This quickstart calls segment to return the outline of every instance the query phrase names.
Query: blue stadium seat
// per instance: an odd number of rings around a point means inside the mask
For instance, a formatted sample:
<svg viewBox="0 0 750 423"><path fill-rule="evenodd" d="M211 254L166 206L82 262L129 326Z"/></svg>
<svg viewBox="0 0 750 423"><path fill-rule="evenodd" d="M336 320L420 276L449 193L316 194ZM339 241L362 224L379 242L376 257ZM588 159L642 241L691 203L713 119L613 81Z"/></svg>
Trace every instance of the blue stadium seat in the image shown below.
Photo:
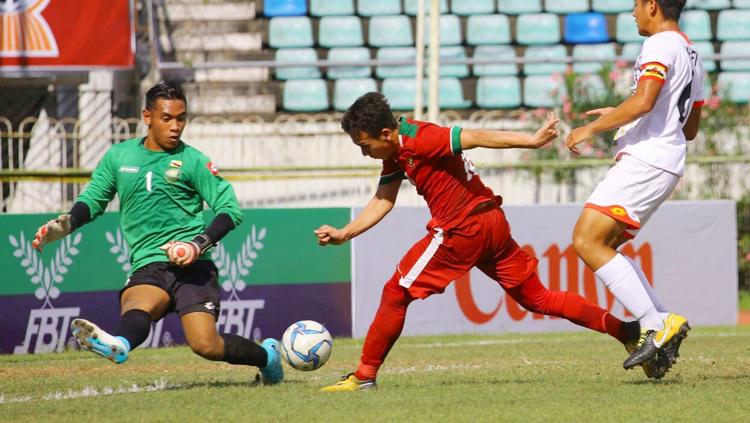
<svg viewBox="0 0 750 423"><path fill-rule="evenodd" d="M746 9L750 8L750 0L734 0L733 3L733 7L737 9Z"/></svg>
<svg viewBox="0 0 750 423"><path fill-rule="evenodd" d="M560 43L560 29L558 15L550 13L531 13L520 15L517 20L517 28L516 41L520 44L526 45L549 44Z"/></svg>
<svg viewBox="0 0 750 423"><path fill-rule="evenodd" d="M750 72L721 72L718 77L718 94L720 98L725 99L738 104L747 104L750 99Z"/></svg>
<svg viewBox="0 0 750 423"><path fill-rule="evenodd" d="M453 1L451 12L457 15L464 16L484 14L491 14L495 12L495 0L462 0L460 1Z"/></svg>
<svg viewBox="0 0 750 423"><path fill-rule="evenodd" d="M524 59L565 59L567 56L567 51L564 45L556 44L558 45L532 46L525 49L524 54ZM529 75L550 75L556 73L565 73L567 65L563 60L547 63L524 63L524 74Z"/></svg>
<svg viewBox="0 0 750 423"><path fill-rule="evenodd" d="M519 79L515 76L486 76L478 78L476 92L476 99L478 107L486 109L497 109L516 108L521 106L521 90Z"/></svg>
<svg viewBox="0 0 750 423"><path fill-rule="evenodd" d="M310 0L310 15L315 16L332 16L353 15L355 10L354 7L354 0Z"/></svg>
<svg viewBox="0 0 750 423"><path fill-rule="evenodd" d="M498 14L492 14L490 15L475 15L469 16L467 23L467 43L470 45L486 45L511 44L510 25L507 15Z"/></svg>
<svg viewBox="0 0 750 423"><path fill-rule="evenodd" d="M615 44L607 43L605 44L590 44L592 45L580 44L573 47L572 57L574 58L573 71L577 73L596 73L601 69L604 63L613 63L616 58ZM599 59L601 62L584 62L583 58L592 58Z"/></svg>
<svg viewBox="0 0 750 423"><path fill-rule="evenodd" d="M407 15L411 16L415 16L417 13L418 0L404 0L404 10ZM440 13L445 14L449 12L448 4L448 0L440 0ZM430 8L429 1L425 1L425 14L429 16Z"/></svg>
<svg viewBox="0 0 750 423"><path fill-rule="evenodd" d="M370 56L369 49L362 47L342 47L340 48L333 48L328 51L328 61L333 62L341 62L366 61L370 60ZM329 67L327 74L328 79L353 78L366 78L371 76L371 70L369 66L351 66Z"/></svg>
<svg viewBox="0 0 750 423"><path fill-rule="evenodd" d="M642 43L638 42L631 42L623 45L622 50L621 56L626 60L635 61L639 55L642 47Z"/></svg>
<svg viewBox="0 0 750 423"><path fill-rule="evenodd" d="M281 48L276 50L275 55L275 61L280 62L313 62L317 61L317 54L313 48ZM292 67L276 67L276 78L280 80L297 79L303 79L320 78L321 75L319 69L315 66L296 66Z"/></svg>
<svg viewBox="0 0 750 423"><path fill-rule="evenodd" d="M326 80L320 79L306 79L304 80L289 80L284 83L282 106L286 111L301 112L317 112L327 110L329 105Z"/></svg>
<svg viewBox="0 0 750 423"><path fill-rule="evenodd" d="M358 0L357 10L359 15L364 16L389 15L398 15L402 13L400 0Z"/></svg>
<svg viewBox="0 0 750 423"><path fill-rule="evenodd" d="M723 10L718 14L717 31L717 39L721 41L732 40L745 40L750 39L750 10L741 10Z"/></svg>
<svg viewBox="0 0 750 423"><path fill-rule="evenodd" d="M462 35L460 19L457 15L441 15L439 21L439 31L440 45L444 46L459 45L462 43ZM429 39L429 24L425 23L424 34L425 44Z"/></svg>
<svg viewBox="0 0 750 423"><path fill-rule="evenodd" d="M555 77L547 75L532 75L525 78L523 83L524 99L524 106L535 108L552 108L561 105L563 96L567 93L561 77Z"/></svg>
<svg viewBox="0 0 750 423"><path fill-rule="evenodd" d="M362 27L360 18L356 16L326 16L320 19L319 28L318 42L320 46L331 48L332 47L357 47L363 45Z"/></svg>
<svg viewBox="0 0 750 423"><path fill-rule="evenodd" d="M263 12L266 17L288 16L303 16L307 14L306 0L263 0Z"/></svg>
<svg viewBox="0 0 750 423"><path fill-rule="evenodd" d="M682 12L680 20L680 27L684 33L688 36L691 41L710 41L713 37L709 13L704 10L686 10Z"/></svg>
<svg viewBox="0 0 750 423"><path fill-rule="evenodd" d="M441 77L439 81L439 96L438 101L440 109L465 109L471 107L471 101L464 99L463 90L461 82L458 78L444 77L446 78ZM425 103L428 97L428 86L427 81L425 81L424 89L425 99Z"/></svg>
<svg viewBox="0 0 750 423"><path fill-rule="evenodd" d="M646 38L638 34L638 30L633 17L631 13L620 13L617 15L616 26L616 38L619 43L638 42L642 43Z"/></svg>
<svg viewBox="0 0 750 423"><path fill-rule="evenodd" d="M692 43L694 48L700 55L702 59L705 71L710 73L717 70L716 61L711 59L712 60L706 59L707 56L711 56L715 54L713 43L709 41L703 41Z"/></svg>
<svg viewBox="0 0 750 423"><path fill-rule="evenodd" d="M750 41L727 41L721 44L720 53L724 58L720 63L722 71L750 71L750 59L728 59L725 57L736 57L747 56L750 51Z"/></svg>
<svg viewBox="0 0 750 423"><path fill-rule="evenodd" d="M473 59L516 59L515 49L512 46L506 45L484 45L475 47ZM499 64L475 64L473 67L473 72L475 76L498 76L517 75L518 71L518 67L515 63Z"/></svg>
<svg viewBox="0 0 750 423"><path fill-rule="evenodd" d="M545 0L545 11L553 13L562 14L574 13L589 12L589 0Z"/></svg>
<svg viewBox="0 0 750 423"><path fill-rule="evenodd" d="M385 47L378 49L376 56L377 60L408 60L415 64L416 56L416 51L415 47ZM376 71L376 76L381 79L390 78L414 78L416 74L416 69L414 64L409 65L401 65L377 66Z"/></svg>
<svg viewBox="0 0 750 423"><path fill-rule="evenodd" d="M393 110L410 110L414 109L416 92L416 82L414 78L387 78L383 80L381 91L384 96L388 99L390 105Z"/></svg>
<svg viewBox="0 0 750 423"><path fill-rule="evenodd" d="M598 12L609 14L625 12L632 11L634 5L633 0L592 0L592 10Z"/></svg>
<svg viewBox="0 0 750 423"><path fill-rule="evenodd" d="M597 12L591 12L589 13L572 13L565 16L564 25L564 38L565 42L570 44L591 43L603 43L609 41L609 35L605 16Z"/></svg>
<svg viewBox="0 0 750 423"><path fill-rule="evenodd" d="M541 0L498 0L498 12L505 14L515 15L527 13L539 13L543 11Z"/></svg>
<svg viewBox="0 0 750 423"><path fill-rule="evenodd" d="M728 9L732 7L730 0L687 0L686 5L686 9L694 9L715 10Z"/></svg>
<svg viewBox="0 0 750 423"><path fill-rule="evenodd" d="M370 18L368 38L370 46L377 47L408 46L414 45L414 41L411 24L408 17L403 15L390 15L386 16L375 16Z"/></svg>
<svg viewBox="0 0 750 423"><path fill-rule="evenodd" d="M335 111L345 111L352 105L357 98L366 93L377 91L377 85L375 80L371 78L359 78L355 79L337 79L334 85L334 99L333 103Z"/></svg>
<svg viewBox="0 0 750 423"><path fill-rule="evenodd" d="M468 64L451 64L445 63L445 59L454 60L465 60L466 56L464 48L461 46L441 46L439 54L440 60L439 75L442 77L454 77L463 78L469 76ZM429 57L429 49L427 49L426 54L425 63L427 63L427 57ZM428 76L428 66L425 64L425 75Z"/></svg>
<svg viewBox="0 0 750 423"><path fill-rule="evenodd" d="M313 47L312 27L310 19L304 15L299 17L275 17L270 20L269 27L269 45L273 48L302 47Z"/></svg>

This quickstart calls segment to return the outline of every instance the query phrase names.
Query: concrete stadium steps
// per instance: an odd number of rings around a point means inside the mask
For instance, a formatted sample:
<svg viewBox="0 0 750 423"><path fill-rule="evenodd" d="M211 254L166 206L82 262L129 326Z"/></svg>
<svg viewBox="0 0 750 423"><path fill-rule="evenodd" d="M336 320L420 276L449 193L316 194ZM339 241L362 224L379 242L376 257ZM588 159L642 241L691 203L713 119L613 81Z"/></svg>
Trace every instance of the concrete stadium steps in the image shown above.
<svg viewBox="0 0 750 423"><path fill-rule="evenodd" d="M256 18L256 5L254 1L234 2L211 2L202 0L196 1L180 0L182 1L166 1L163 8L161 7L157 9L157 18L161 20L175 22L210 21L248 21Z"/></svg>
<svg viewBox="0 0 750 423"><path fill-rule="evenodd" d="M277 84L265 82L259 83L247 82L243 83L233 82L226 83L214 82L195 82L183 84L183 88L189 100L191 114L198 115L236 115L259 114L273 114L276 109L276 92L278 88Z"/></svg>
<svg viewBox="0 0 750 423"><path fill-rule="evenodd" d="M232 52L251 52L260 50L262 46L262 33L213 33L207 34L185 33L176 32L169 35L162 34L159 41L163 52L168 53L172 53L176 51L190 51L213 52L219 51Z"/></svg>

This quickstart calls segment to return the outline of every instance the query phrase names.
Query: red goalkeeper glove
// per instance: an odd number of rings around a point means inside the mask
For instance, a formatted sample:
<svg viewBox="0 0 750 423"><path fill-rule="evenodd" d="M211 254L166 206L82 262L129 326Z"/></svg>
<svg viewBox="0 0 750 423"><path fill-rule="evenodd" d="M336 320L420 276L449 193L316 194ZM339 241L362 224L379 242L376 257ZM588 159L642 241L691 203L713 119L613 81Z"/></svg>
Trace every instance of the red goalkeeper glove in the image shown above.
<svg viewBox="0 0 750 423"><path fill-rule="evenodd" d="M38 229L32 242L32 247L42 252L43 246L52 242L60 239L71 233L70 215L64 214L57 218L49 221Z"/></svg>

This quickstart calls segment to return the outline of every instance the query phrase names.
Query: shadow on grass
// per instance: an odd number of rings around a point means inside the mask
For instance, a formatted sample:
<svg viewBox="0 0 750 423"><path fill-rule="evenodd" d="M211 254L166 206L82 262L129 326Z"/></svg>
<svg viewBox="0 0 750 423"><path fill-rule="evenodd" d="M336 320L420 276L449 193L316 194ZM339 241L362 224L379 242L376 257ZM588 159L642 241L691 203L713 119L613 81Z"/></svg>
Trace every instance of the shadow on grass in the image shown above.
<svg viewBox="0 0 750 423"><path fill-rule="evenodd" d="M177 391L207 388L236 388L236 387L257 389L258 388L266 388L266 386L256 380L247 382L241 381L208 381L184 383L167 387L164 391ZM281 383L280 385L293 385L302 384L305 382L298 380L289 380Z"/></svg>

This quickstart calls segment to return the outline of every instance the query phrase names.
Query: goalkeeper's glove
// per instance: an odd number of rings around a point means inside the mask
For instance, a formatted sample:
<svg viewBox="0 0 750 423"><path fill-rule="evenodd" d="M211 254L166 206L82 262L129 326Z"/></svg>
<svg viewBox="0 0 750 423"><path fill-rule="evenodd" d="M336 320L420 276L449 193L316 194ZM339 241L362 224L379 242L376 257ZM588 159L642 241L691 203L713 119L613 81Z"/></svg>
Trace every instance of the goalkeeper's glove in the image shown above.
<svg viewBox="0 0 750 423"><path fill-rule="evenodd" d="M52 242L60 239L71 233L72 229L69 214L64 214L55 219L49 221L38 229L32 242L32 247L41 252L43 248L43 246Z"/></svg>
<svg viewBox="0 0 750 423"><path fill-rule="evenodd" d="M213 245L208 236L204 234L199 234L192 240L188 242L180 241L171 241L165 244L160 247L166 254L171 264L183 267L191 265L207 250Z"/></svg>

